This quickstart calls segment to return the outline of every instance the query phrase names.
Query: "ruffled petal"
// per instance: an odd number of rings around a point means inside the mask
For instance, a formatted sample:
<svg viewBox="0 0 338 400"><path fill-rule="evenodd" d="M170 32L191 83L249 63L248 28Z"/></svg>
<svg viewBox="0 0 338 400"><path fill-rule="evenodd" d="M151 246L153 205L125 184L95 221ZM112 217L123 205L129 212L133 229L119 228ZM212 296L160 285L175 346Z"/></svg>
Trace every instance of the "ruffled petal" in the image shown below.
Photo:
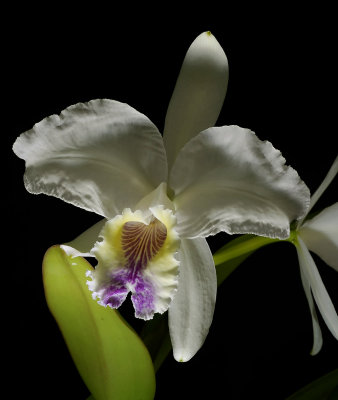
<svg viewBox="0 0 338 400"><path fill-rule="evenodd" d="M308 248L319 256L329 265L338 271L338 202L333 205L326 208L320 213L312 219L305 222L299 230L299 234Z"/></svg>
<svg viewBox="0 0 338 400"><path fill-rule="evenodd" d="M177 229L181 237L205 237L223 231L233 234L251 233L267 237L285 239L290 235L289 225L292 220L302 217L308 208L310 196L309 191L294 169L285 165L285 161L280 152L269 143L260 141L252 131L235 126L224 126L205 130L190 141L180 152L171 171L169 184L176 194L174 200L178 224Z"/></svg>
<svg viewBox="0 0 338 400"><path fill-rule="evenodd" d="M308 301L312 319L313 331L313 346L311 352L312 355L316 355L322 348L323 340L321 331L315 306L312 295L310 283L303 271L303 268L300 269L301 278L306 297Z"/></svg>
<svg viewBox="0 0 338 400"><path fill-rule="evenodd" d="M193 357L203 344L207 335L212 321L215 305L217 286L216 272L211 252L205 239L198 238L196 239L182 239L179 253L180 263L180 270L178 291L169 310L169 327L173 350L174 358L178 361L187 361Z"/></svg>
<svg viewBox="0 0 338 400"><path fill-rule="evenodd" d="M335 338L338 339L338 317L335 309L323 283L320 276L316 266L305 244L302 239L298 235L298 242L296 246L299 260L300 267L307 281L309 282L313 296L324 320L327 326ZM310 306L311 309L311 303Z"/></svg>
<svg viewBox="0 0 338 400"><path fill-rule="evenodd" d="M36 124L33 129L24 133L16 140L13 149L18 156L26 161L25 186L32 193L43 193L54 196L77 206L109 218L121 212L124 207L132 207L142 198L166 179L167 174L166 157L162 139L157 129L148 118L126 104L104 99L74 105L64 110L59 116L53 115Z"/></svg>
<svg viewBox="0 0 338 400"><path fill-rule="evenodd" d="M194 136L201 131L215 125L225 97L228 81L228 62L225 53L213 35L209 32L204 32L196 38L189 48L184 60L168 109L165 121L164 134L164 141L167 153L169 168L171 167L176 157L179 150Z"/></svg>

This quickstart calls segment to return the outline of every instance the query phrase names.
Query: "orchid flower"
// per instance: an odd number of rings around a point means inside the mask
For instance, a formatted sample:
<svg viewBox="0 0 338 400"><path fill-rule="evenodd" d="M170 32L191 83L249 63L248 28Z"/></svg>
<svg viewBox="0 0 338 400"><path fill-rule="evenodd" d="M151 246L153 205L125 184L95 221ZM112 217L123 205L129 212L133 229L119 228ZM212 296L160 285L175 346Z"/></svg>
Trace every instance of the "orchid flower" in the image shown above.
<svg viewBox="0 0 338 400"><path fill-rule="evenodd" d="M58 116L53 115L43 120L18 138L13 147L15 153L26 161L25 186L30 193L43 193L57 197L74 205L101 215L104 219L63 248L70 256L94 256L98 262L94 272L88 274L88 287L100 304L118 309L130 291L136 318L151 319L155 313L163 313L169 309L169 328L175 360L188 361L203 344L211 324L215 305L217 283L214 261L205 237L223 231L230 234L249 233L275 238L286 239L290 233L290 222L304 216L309 203L309 191L296 172L285 164L285 159L270 143L260 141L252 131L235 126L213 127L221 110L228 84L228 63L224 51L209 31L198 36L188 49L167 111L163 137L147 117L126 104L106 99L70 106Z"/></svg>
<svg viewBox="0 0 338 400"><path fill-rule="evenodd" d="M327 175L322 183L318 188L311 198L309 208L306 215L298 222L294 240L296 246L299 262L302 282L309 305L312 317L314 342L311 354L317 354L320 350L322 346L322 336L313 299L314 298L320 312L327 326L335 338L338 340L338 317L334 307L322 281L314 261L309 251L310 250L318 255L331 267L338 271L338 203L326 208L314 217L305 221L304 220L312 208L336 175L338 171L338 157L337 157Z"/></svg>

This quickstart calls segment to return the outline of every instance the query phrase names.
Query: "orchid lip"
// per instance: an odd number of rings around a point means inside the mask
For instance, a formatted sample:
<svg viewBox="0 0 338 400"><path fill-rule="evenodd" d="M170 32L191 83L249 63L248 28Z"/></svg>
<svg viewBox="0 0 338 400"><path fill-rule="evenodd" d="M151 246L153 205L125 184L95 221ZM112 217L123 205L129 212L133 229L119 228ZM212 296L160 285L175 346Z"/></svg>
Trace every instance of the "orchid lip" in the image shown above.
<svg viewBox="0 0 338 400"><path fill-rule="evenodd" d="M168 307L177 289L178 281L178 262L175 257L178 248L179 240L174 228L176 221L171 210L166 209L162 206L156 206L145 212L138 210L133 212L129 209L107 222L101 233L102 241L96 243L92 251L99 262L95 270L87 275L92 279L86 282L93 293L93 297L98 299L99 304L113 308L118 308L125 300L129 292L133 293L131 299L133 303L136 317L149 320L155 312L163 313Z"/></svg>
<svg viewBox="0 0 338 400"><path fill-rule="evenodd" d="M146 267L149 262L158 252L163 245L167 235L167 230L164 224L155 218L147 225L141 222L131 221L125 223L122 229L121 241L122 247L126 261L125 267L130 271L129 274L131 280L133 281L138 272Z"/></svg>

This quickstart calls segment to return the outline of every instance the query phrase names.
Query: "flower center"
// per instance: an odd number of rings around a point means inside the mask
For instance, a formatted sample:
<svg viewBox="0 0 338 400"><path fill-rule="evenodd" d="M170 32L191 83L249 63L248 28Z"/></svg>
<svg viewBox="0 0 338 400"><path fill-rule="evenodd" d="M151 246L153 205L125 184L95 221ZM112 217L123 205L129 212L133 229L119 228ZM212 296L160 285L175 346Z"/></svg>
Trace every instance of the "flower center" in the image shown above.
<svg viewBox="0 0 338 400"><path fill-rule="evenodd" d="M165 209L161 204L150 208L146 211L137 210L133 212L129 209L123 210L122 214L117 216L106 222L100 234L101 241L97 241L92 251L98 262L95 270L88 273L89 280L87 282L89 288L93 293L93 297L98 299L100 305L118 308L124 302L129 292L132 292L131 298L135 311L135 316L146 320L152 318L155 312L162 313L167 310L177 290L178 284L178 267L179 263L176 257L180 241L175 229L176 219L171 210Z"/></svg>
<svg viewBox="0 0 338 400"><path fill-rule="evenodd" d="M139 271L145 268L149 262L159 251L163 245L167 236L167 229L165 225L155 217L148 225L137 221L129 221L124 224L122 228L121 239L121 244L126 260L125 266L130 270L130 278L133 280Z"/></svg>

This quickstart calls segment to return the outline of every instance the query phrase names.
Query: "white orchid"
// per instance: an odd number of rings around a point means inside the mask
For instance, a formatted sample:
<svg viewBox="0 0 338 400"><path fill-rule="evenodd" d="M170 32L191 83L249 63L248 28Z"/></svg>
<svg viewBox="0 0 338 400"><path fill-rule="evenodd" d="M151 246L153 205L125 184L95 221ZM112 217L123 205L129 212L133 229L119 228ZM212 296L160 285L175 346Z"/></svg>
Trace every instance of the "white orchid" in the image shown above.
<svg viewBox="0 0 338 400"><path fill-rule="evenodd" d="M310 250L318 255L331 267L338 271L338 203L326 208L314 217L305 221L304 220L314 205L337 174L338 170L338 156L334 162L325 179L311 198L310 206L306 215L299 221L295 234L294 242L296 246L299 262L302 282L309 305L312 317L313 331L314 341L312 350L312 354L317 354L320 350L322 346L322 336L313 299L314 298L320 312L327 326L336 339L338 340L338 317L334 307L322 281L314 261L309 251Z"/></svg>
<svg viewBox="0 0 338 400"><path fill-rule="evenodd" d="M175 360L188 361L203 344L212 320L216 296L216 276L213 258L205 238L222 231L232 234L249 233L283 239L290 235L290 222L304 216L309 204L309 191L296 172L285 164L285 159L270 143L260 141L252 131L235 126L214 127L225 97L228 79L228 62L223 50L210 32L206 32L195 38L186 55L167 112L163 137L148 118L126 104L106 99L71 106L63 111L60 116L53 115L36 124L33 129L21 135L14 144L14 152L26 161L25 184L28 192L48 194L103 216L103 220L63 248L70 254L95 256L98 261L95 272L90 275L88 286L101 304L117 308L131 291L136 317L148 319L169 309L169 326Z"/></svg>

